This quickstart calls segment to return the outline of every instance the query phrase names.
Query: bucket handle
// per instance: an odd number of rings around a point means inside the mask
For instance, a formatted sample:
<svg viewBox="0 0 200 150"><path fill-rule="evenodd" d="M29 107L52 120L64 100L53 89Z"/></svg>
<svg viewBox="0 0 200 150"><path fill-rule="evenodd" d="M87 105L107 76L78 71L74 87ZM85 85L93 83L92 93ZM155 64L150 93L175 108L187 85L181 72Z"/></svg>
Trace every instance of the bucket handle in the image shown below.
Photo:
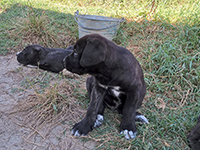
<svg viewBox="0 0 200 150"><path fill-rule="evenodd" d="M75 15L74 18L78 25L83 28L85 29L92 30L104 30L118 25L118 23L119 25L121 21L122 22L126 19L123 18L116 23L115 25L111 25L106 27L97 29L86 27L85 27L81 24L78 22L77 18L79 15L79 11L78 10L73 14Z"/></svg>

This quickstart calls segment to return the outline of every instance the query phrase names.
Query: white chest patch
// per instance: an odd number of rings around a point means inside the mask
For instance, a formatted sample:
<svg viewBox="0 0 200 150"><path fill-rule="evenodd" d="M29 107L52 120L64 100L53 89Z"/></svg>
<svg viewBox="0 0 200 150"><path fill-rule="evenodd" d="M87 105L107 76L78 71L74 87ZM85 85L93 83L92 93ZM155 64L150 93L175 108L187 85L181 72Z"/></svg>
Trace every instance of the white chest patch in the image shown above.
<svg viewBox="0 0 200 150"><path fill-rule="evenodd" d="M122 103L120 97L121 94L124 94L124 92L120 90L120 87L118 86L110 86L99 84L101 87L109 91L108 92L108 93L113 96L117 98L118 99L113 99L111 103L110 104L105 101L104 101L109 108L113 110L117 109Z"/></svg>
<svg viewBox="0 0 200 150"><path fill-rule="evenodd" d="M110 90L112 92L113 96L117 97L118 98L120 94L124 94L124 92L120 90L120 86L110 86L99 84L99 86L107 90Z"/></svg>
<svg viewBox="0 0 200 150"><path fill-rule="evenodd" d="M120 97L118 96L122 93L121 92L114 89L111 90L114 96L115 95L116 97Z"/></svg>

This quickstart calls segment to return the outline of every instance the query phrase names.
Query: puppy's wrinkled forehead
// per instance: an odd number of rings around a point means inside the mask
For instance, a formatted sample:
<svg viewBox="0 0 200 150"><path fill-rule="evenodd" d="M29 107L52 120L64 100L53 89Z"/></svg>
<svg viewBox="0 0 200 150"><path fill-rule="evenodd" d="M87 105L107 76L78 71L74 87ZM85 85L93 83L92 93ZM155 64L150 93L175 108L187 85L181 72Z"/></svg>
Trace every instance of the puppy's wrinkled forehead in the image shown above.
<svg viewBox="0 0 200 150"><path fill-rule="evenodd" d="M105 38L102 36L98 34L90 34L85 36L84 36L79 39L76 43L74 47L74 50L75 48L76 52L81 53L83 51L87 44L97 42L99 44L104 45Z"/></svg>
<svg viewBox="0 0 200 150"><path fill-rule="evenodd" d="M32 54L33 52L34 51L30 48L27 48L27 47L20 52L24 55Z"/></svg>
<svg viewBox="0 0 200 150"><path fill-rule="evenodd" d="M88 38L84 37L80 39L79 39L74 46L74 50L76 50L76 52L81 53L83 51L87 44Z"/></svg>

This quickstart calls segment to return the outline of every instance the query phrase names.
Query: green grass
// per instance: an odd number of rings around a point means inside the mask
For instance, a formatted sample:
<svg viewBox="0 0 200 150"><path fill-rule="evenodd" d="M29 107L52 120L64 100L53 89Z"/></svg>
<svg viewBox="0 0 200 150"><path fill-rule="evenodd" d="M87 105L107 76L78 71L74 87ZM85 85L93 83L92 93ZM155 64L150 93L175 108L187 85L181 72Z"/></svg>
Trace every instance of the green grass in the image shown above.
<svg viewBox="0 0 200 150"><path fill-rule="evenodd" d="M142 126L138 125L138 135L136 139L127 141L118 133L121 116L114 112L106 110L104 123L100 128L96 129L90 133L87 139L83 138L83 140L94 140L100 142L96 149L175 149L188 149L186 135L196 123L197 118L200 114L200 25L200 13L199 0L167 0L169 1L147 0L134 1L126 0L111 0L113 1L104 0L96 2L89 0L68 1L66 0L46 0L38 1L34 0L30 1L18 0L13 1L0 1L0 54L12 53L29 44L36 43L51 47L65 47L75 42L78 38L78 27L74 19L73 15L76 10L79 10L80 14L88 14L108 16L119 18L125 17L126 21L121 26L114 41L118 44L126 47L133 52L141 64L144 71L145 79L147 86L147 93L141 111L149 120L151 124ZM77 89L73 95L77 100L77 104L81 104L86 109L89 101L84 93L79 91L82 89ZM51 77L45 74L48 78L41 80L31 78L31 83L37 82L42 88L48 84ZM28 36L33 34L34 38Z"/></svg>

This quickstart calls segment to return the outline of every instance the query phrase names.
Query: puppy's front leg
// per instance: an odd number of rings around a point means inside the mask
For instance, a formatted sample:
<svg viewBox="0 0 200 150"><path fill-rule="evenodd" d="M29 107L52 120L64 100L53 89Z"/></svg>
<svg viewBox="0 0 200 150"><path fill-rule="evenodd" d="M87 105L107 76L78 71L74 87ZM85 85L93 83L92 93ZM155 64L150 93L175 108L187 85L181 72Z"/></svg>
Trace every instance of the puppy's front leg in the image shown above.
<svg viewBox="0 0 200 150"><path fill-rule="evenodd" d="M78 123L75 124L72 130L72 134L75 136L87 135L89 131L91 131L94 127L96 119L98 119L99 116L97 116L98 111L102 108L103 104L103 100L105 93L105 89L102 88L96 85L94 85L91 92L90 99L90 104L88 108L87 113L84 119Z"/></svg>
<svg viewBox="0 0 200 150"><path fill-rule="evenodd" d="M136 137L137 133L136 125L135 124L135 120L137 104L138 98L138 94L134 92L135 93L130 92L128 94L127 92L127 97L123 110L123 116L122 121L120 127L120 133L125 135L126 140L127 139L131 139L130 138L132 139Z"/></svg>

